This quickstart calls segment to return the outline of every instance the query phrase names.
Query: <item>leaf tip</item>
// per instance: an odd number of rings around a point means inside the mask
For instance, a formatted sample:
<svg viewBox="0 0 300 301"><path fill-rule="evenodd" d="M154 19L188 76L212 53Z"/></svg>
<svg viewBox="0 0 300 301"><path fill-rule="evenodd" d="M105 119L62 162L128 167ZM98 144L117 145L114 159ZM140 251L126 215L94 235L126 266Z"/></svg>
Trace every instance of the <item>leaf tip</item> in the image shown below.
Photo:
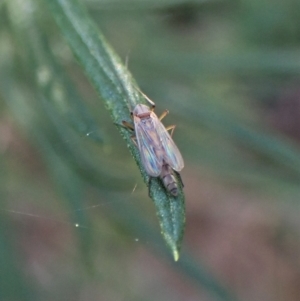
<svg viewBox="0 0 300 301"><path fill-rule="evenodd" d="M176 248L174 251L173 249L173 257L175 262L177 262L179 260L179 256L180 256L179 252Z"/></svg>

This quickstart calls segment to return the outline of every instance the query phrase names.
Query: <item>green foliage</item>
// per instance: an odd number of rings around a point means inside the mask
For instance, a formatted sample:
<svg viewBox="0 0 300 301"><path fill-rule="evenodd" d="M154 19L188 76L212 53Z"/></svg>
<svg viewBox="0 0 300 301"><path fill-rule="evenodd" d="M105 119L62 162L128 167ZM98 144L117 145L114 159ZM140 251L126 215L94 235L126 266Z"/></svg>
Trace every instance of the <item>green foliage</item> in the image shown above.
<svg viewBox="0 0 300 301"><path fill-rule="evenodd" d="M145 103L143 97L137 90L129 73L122 64L117 56L97 30L94 25L86 14L83 7L77 2L65 1L48 1L52 12L64 35L68 41L73 51L82 65L85 71L101 96L110 112L115 124L122 124L122 120L127 120L130 113L127 108L134 108L137 103ZM174 197L167 193L159 179L153 179L149 188L149 193L155 204L163 235L173 254L175 260L178 260L179 254L185 223L184 195L181 189L178 196ZM149 178L144 170L136 147L130 138L130 134L120 126L120 131L126 141L128 146L140 169L145 182L149 183Z"/></svg>
<svg viewBox="0 0 300 301"><path fill-rule="evenodd" d="M175 139L184 155L186 166L183 172L184 190L191 194L188 179L203 171L205 177L280 200L294 207L299 196L300 156L298 144L277 130L262 118L267 108L274 108L287 87L298 78L300 70L299 60L300 28L298 1L196 1L88 0L84 1L58 0L7 0L0 4L0 95L1 116L0 123L1 152L0 279L6 279L0 290L0 300L74 300L85 285L93 280L114 292L117 287L124 300L145 300L145 293L135 294L129 288L132 284L122 273L126 268L127 257L138 248L128 242L134 238L182 275L210 293L212 300L235 300L222 282L215 279L204 265L185 251L177 264L170 260L169 249L175 259L179 256L185 224L185 201L182 189L176 199L166 192L159 179L153 181L150 190L162 234L168 248L162 242L152 206L147 200L148 189L142 182L148 183L149 179L142 166L136 146L131 141L131 133L118 125L124 120L130 121L130 110L138 103L147 103L136 88L137 84L155 101L158 114L166 108L171 110L166 122L176 124ZM57 283L62 283L59 289L39 289L39 283L27 276L22 264L23 249L17 245L26 230L14 220L14 211L17 216L28 215L28 219L37 219L44 223L51 222L68 227L75 233L76 242L71 242L65 256L45 268L50 275L56 275L52 268L58 271ZM15 139L30 146L33 158L21 161L17 152L10 152L6 145L6 123L11 124L18 134ZM61 298L68 290L70 283L78 285L69 297ZM32 214L32 208L44 208L47 214ZM136 162L141 173L141 177L129 155L127 147ZM170 292L163 297L159 295L157 299L173 299ZM24 206L17 204L20 192Z"/></svg>

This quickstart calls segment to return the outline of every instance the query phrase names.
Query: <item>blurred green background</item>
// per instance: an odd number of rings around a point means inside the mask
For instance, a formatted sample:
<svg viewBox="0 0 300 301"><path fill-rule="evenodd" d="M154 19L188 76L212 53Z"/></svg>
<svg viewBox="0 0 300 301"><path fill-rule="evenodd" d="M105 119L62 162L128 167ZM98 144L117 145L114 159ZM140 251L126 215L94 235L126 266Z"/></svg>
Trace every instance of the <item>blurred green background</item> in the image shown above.
<svg viewBox="0 0 300 301"><path fill-rule="evenodd" d="M73 55L54 20L55 15L47 5L48 0L1 0L0 5L0 234L0 301L35 300L113 300L189 300L298 301L300 294L299 182L300 178L300 2L295 0L232 0L228 1L142 0L81 0L90 16L129 69L143 91L156 102L156 111L159 115L166 108L170 113L163 123L177 125L174 138L185 159L185 167L181 174L185 184L187 223L180 261L175 263L161 236L154 208L136 165L101 100Z"/></svg>

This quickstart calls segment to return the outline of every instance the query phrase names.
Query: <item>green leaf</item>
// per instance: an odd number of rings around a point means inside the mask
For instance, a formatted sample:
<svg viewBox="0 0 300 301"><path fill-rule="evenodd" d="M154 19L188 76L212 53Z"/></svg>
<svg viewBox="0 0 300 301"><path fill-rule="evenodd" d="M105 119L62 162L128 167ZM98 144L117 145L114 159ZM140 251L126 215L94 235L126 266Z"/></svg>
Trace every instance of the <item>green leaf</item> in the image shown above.
<svg viewBox="0 0 300 301"><path fill-rule="evenodd" d="M88 265L91 250L87 248L93 240L90 233L89 220L85 213L85 210L78 210L82 205L82 181L78 181L74 175L56 155L52 145L43 131L38 126L27 129L33 134L35 139L43 149L42 154L46 159L48 168L53 178L58 184L62 192L68 201L71 208L72 217L72 222L84 226L77 228L86 231L79 231L81 246L81 250ZM115 221L122 224L122 228L128 228L132 235L139 237L146 237L145 242L147 247L158 252L160 256L167 257L167 251L160 242L159 235L143 215L139 214L138 210L131 205L129 197L115 193L107 193L98 188L99 192L97 195L100 199L104 196L107 199L118 199L122 198L122 202L107 202L106 206L111 208L109 215L114 216ZM189 277L199 285L209 290L211 294L219 300L228 301L233 301L235 300L229 292L206 269L189 255L185 254L179 262L172 266L177 269ZM7 74L5 89L1 90L7 100L12 112L16 115L24 128L26 128L31 109L28 105L28 101L24 97L25 93L20 93L19 89L12 89L19 84L11 79ZM161 213L168 212L168 208L162 208ZM174 211L180 212L177 207ZM148 244L149 240L155 243ZM176 201L172 205L176 207ZM179 256L175 252L174 257ZM76 184L76 188L74 190L74 184ZM176 231L179 231L179 226ZM2 81L4 78L0 77Z"/></svg>
<svg viewBox="0 0 300 301"><path fill-rule="evenodd" d="M137 103L146 103L145 100L137 90L136 85L130 74L86 13L85 9L78 1L60 0L45 0L49 5L50 9L64 36L68 42L73 52L81 64L89 78L100 95L110 113L114 123L121 124L123 120L128 120L130 115L130 111ZM184 195L181 188L178 197L171 196L167 193L160 180L155 178L152 182L149 193L154 202L162 231L167 244L172 251L174 259L178 260L185 224L185 210ZM129 132L121 127L118 128L136 162L140 170L145 183L149 183L149 178L144 169L140 159L138 150L131 140Z"/></svg>
<svg viewBox="0 0 300 301"><path fill-rule="evenodd" d="M82 138L75 134L72 128L81 134L87 129L89 134L93 128L95 133L99 133L99 127L96 122L89 113L85 103L70 80L63 73L59 64L53 65L53 57L51 52L48 48L47 39L42 34L37 22L37 16L33 13L22 16L22 6L15 2L9 2L9 10L11 18L11 25L17 48L22 50L19 55L21 70L26 77L26 85L29 89L28 93L30 97L16 107L14 111L21 110L21 115L25 105L30 113L27 117L27 126L31 133L33 128L43 128L44 134L48 136L58 156L60 157L82 176L87 179L95 185L111 189L123 188L130 183L122 175L119 179L115 174L111 176L110 167L90 152L86 144L82 144ZM94 135L93 139L98 142L102 140L101 135ZM22 23L18 22L20 15L24 18Z"/></svg>

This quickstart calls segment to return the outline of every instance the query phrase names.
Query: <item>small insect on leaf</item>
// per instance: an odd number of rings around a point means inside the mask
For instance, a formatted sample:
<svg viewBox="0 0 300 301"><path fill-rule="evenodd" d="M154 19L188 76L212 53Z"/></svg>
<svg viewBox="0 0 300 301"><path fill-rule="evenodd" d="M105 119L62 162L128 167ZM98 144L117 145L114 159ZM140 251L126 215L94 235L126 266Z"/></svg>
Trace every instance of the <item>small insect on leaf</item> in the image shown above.
<svg viewBox="0 0 300 301"><path fill-rule="evenodd" d="M132 112L132 115L134 126L135 136L143 165L147 173L151 177L160 177L167 191L174 196L178 196L178 184L173 173L176 172L177 178L179 178L182 186L183 186L180 176L178 172L185 166L180 152L168 131L169 130L174 130L175 126L171 126L167 130L161 121L168 113L166 110L159 119L154 112L155 103L142 93L151 105L151 108L143 104L137 104ZM133 129L132 125L125 121L123 121L123 125L128 128Z"/></svg>

